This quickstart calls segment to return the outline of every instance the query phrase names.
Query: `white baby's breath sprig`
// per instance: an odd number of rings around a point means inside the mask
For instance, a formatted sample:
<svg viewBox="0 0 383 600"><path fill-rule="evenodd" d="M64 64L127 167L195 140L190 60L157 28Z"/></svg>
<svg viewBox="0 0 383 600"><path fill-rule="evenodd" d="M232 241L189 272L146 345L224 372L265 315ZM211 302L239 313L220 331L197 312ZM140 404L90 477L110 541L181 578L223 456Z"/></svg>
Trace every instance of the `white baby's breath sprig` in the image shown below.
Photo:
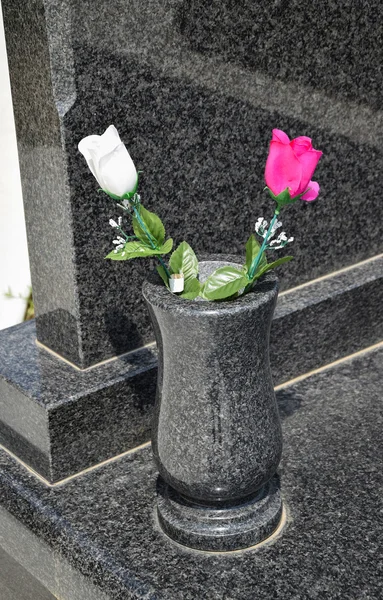
<svg viewBox="0 0 383 600"><path fill-rule="evenodd" d="M264 238L265 238L267 231L268 227L268 223L263 217L259 217L256 222L255 226L255 230L258 235Z"/></svg>
<svg viewBox="0 0 383 600"><path fill-rule="evenodd" d="M121 244L125 244L125 239L120 236L116 236L118 237L114 240L113 239L113 244L117 244L117 245Z"/></svg>
<svg viewBox="0 0 383 600"><path fill-rule="evenodd" d="M293 237L287 238L286 232L281 232L277 238L271 241L271 239L279 228L282 227L282 221L276 220L273 225L269 233L266 246L265 246L264 250L274 250L279 249L285 247L289 243L291 243L294 239ZM269 224L263 217L259 217L256 222L255 226L255 230L257 234L261 237L265 239L268 232Z"/></svg>
<svg viewBox="0 0 383 600"><path fill-rule="evenodd" d="M132 213L132 207L131 200L125 199L118 203L117 202L117 206L122 209L126 212Z"/></svg>
<svg viewBox="0 0 383 600"><path fill-rule="evenodd" d="M278 219L274 224L271 230L270 236L268 237L273 237L275 233L278 228L282 227L282 221L278 221Z"/></svg>
<svg viewBox="0 0 383 600"><path fill-rule="evenodd" d="M271 241L269 245L268 244L268 249L273 250L283 248L289 243L293 242L295 238L291 237L288 238L285 232L281 232L277 238Z"/></svg>
<svg viewBox="0 0 383 600"><path fill-rule="evenodd" d="M137 239L135 235L130 236L125 233L121 227L122 223L122 217L120 216L117 222L112 219L109 220L109 223L113 229L117 230L115 237L112 242L115 246L113 251L114 255L123 250L121 256L125 256L125 251L126 245L129 241Z"/></svg>
<svg viewBox="0 0 383 600"><path fill-rule="evenodd" d="M268 221L266 221L263 217L259 217L256 222L255 226L255 230L257 234L261 237L265 238L267 234L269 225ZM273 225L269 235L269 239L274 236L276 230L282 226L282 222L280 221L276 221Z"/></svg>

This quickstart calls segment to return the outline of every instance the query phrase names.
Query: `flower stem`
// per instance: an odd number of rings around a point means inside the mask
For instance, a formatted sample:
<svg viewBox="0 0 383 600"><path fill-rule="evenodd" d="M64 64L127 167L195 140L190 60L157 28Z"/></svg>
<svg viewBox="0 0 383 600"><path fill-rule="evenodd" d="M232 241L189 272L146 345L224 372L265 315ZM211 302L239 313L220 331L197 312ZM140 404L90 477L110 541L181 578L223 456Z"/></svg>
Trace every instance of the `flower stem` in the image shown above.
<svg viewBox="0 0 383 600"><path fill-rule="evenodd" d="M147 237L149 241L149 242L153 249L158 249L146 227L140 216L138 209L134 206L133 208L135 216L140 225Z"/></svg>
<svg viewBox="0 0 383 600"><path fill-rule="evenodd" d="M126 232L125 233L119 225L117 228L117 230L118 232L125 237L125 241L134 240L138 238L134 235L129 236Z"/></svg>
<svg viewBox="0 0 383 600"><path fill-rule="evenodd" d="M168 278L169 280L171 276L171 275L167 267L166 266L165 262L163 261L162 257L157 255L157 257L161 265L164 269Z"/></svg>
<svg viewBox="0 0 383 600"><path fill-rule="evenodd" d="M259 252L252 262L252 263L248 272L249 278L252 279L257 271L257 268L261 260L264 251L267 245L268 238L269 238L275 222L279 214L279 210L276 208L273 218L270 223L268 230L266 234Z"/></svg>

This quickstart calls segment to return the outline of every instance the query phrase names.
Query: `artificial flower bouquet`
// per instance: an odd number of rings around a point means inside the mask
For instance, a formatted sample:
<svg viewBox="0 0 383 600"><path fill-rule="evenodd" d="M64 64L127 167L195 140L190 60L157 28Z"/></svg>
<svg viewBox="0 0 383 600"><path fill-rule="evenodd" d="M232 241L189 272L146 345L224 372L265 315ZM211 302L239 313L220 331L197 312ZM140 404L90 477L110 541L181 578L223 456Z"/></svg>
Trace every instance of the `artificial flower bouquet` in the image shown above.
<svg viewBox="0 0 383 600"><path fill-rule="evenodd" d="M283 232L274 237L282 223L279 219L280 212L286 205L294 203L299 199L309 202L318 198L319 184L311 179L322 153L314 149L310 138L301 136L292 140L281 130L273 129L265 171L266 189L276 205L270 224L261 216L255 224L255 231L261 242L252 233L247 241L245 263L241 269L229 265L219 268L203 283L199 281L197 256L185 240L171 254L167 264L164 257L173 251L173 239L166 239L164 225L158 216L145 208L138 193L139 174L115 127L111 125L102 136L92 135L81 140L78 147L85 158L91 171L104 192L111 197L132 221L133 233L127 234L122 216L116 221L112 219L108 222L115 229L114 249L107 255L107 259L122 261L140 257L156 257L159 262L157 271L169 291L184 299L193 300L198 297L208 301L230 300L250 291L260 277L268 271L292 259L289 255L268 263L266 252L281 249L294 240Z"/></svg>

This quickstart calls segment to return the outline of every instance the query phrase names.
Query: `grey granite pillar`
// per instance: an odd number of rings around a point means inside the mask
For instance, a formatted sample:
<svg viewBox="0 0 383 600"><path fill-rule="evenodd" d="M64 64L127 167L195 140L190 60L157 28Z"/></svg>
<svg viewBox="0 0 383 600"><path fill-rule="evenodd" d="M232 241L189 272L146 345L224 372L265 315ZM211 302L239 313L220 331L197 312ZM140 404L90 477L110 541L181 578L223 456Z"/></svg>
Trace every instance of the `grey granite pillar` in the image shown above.
<svg viewBox="0 0 383 600"><path fill-rule="evenodd" d="M148 327L139 329L140 319L147 320L140 307L136 307L137 293L132 293L140 277L141 265L124 268L103 260L111 244L111 231L108 225L108 215L114 216L115 208L106 196L95 193L95 183L89 180L85 189L82 183L83 171L77 149L80 132L70 136L70 123L81 93L77 88L74 64L75 40L70 37L70 7L63 2L46 4L42 0L22 1L4 0L3 6L9 64L17 134L36 314L37 339L79 367L83 368L141 346L151 338ZM74 120L83 120L83 130L89 133L98 131L101 124L96 127L78 112Z"/></svg>

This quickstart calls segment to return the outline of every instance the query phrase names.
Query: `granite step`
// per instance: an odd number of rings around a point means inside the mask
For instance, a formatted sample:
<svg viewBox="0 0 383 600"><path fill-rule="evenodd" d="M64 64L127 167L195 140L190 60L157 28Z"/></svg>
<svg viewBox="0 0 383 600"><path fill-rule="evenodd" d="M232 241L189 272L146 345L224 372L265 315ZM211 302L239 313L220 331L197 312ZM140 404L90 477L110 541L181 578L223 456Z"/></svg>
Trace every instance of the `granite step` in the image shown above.
<svg viewBox="0 0 383 600"><path fill-rule="evenodd" d="M150 437L150 425L155 392L157 364L156 349L153 344L82 371L36 345L35 325L33 321L0 332L0 443L17 456L50 483L54 483L148 441ZM274 383L279 384L383 340L383 312L379 309L383 292L383 254L372 259L287 291L280 294L272 325L270 348L271 365Z"/></svg>
<svg viewBox="0 0 383 600"><path fill-rule="evenodd" d="M47 486L4 451L0 452L1 547L59 600L126 600L130 599L171 600L253 600L273 597L294 600L298 598L355 600L361 598L380 600L383 583L383 523L381 500L383 486L381 433L383 424L381 397L383 370L383 344L378 348L363 352L336 365L278 389L277 396L282 418L284 441L283 456L279 471L287 520L282 530L271 542L257 549L228 554L200 553L175 544L161 533L154 515L156 474L149 445L58 485Z"/></svg>

